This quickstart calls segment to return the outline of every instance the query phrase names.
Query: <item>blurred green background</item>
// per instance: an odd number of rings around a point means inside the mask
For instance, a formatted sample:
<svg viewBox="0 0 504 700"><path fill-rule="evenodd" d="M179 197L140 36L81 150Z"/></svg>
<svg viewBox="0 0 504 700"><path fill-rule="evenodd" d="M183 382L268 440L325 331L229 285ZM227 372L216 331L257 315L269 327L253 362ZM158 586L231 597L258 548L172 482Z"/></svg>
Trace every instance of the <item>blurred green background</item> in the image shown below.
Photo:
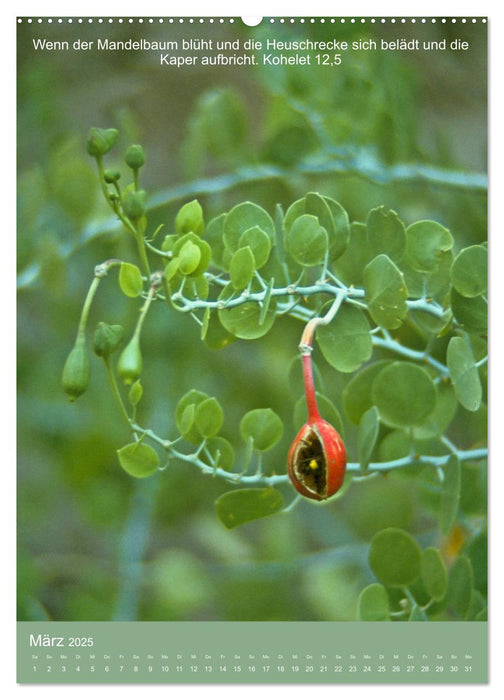
<svg viewBox="0 0 504 700"><path fill-rule="evenodd" d="M18 550L19 620L354 620L358 594L373 579L367 563L369 539L388 524L408 529L422 545L441 546L449 558L460 545L457 531L448 542L440 541L425 481L400 473L352 484L343 497L326 507L303 502L288 515L277 515L228 532L215 516L214 499L230 487L185 464L170 463L166 470L143 482L130 479L119 467L115 451L129 439L107 388L104 369L95 357L91 388L78 402L70 405L60 388L61 369L75 336L80 309L96 263L114 256L134 260L134 250L101 201L94 164L84 150L90 126L116 127L121 133L120 146L108 162L112 164L132 141L142 143L148 158L141 179L155 206L149 216L149 230L163 223L168 234L179 206L197 196L208 220L247 198L273 213L277 202L285 207L308 191L318 191L340 201L354 221L363 221L371 208L383 204L395 209L406 224L421 218L436 219L453 232L457 249L486 240L486 200L482 189L445 186L422 180L375 182L362 174L363 166L386 174L394 164L419 164L475 174L486 171L486 26L387 26L312 25L244 27L238 19L234 24L72 25L18 25ZM284 437L266 463L267 470L285 473L285 454L294 435L293 407L302 392L297 350L301 325L283 318L265 338L213 351L201 343L195 322L157 304L145 325L143 344L148 360L139 420L164 436L175 435L174 412L178 399L192 387L216 396L225 408L224 436L239 447L238 427L241 416L250 409L271 406L285 422ZM150 38L162 39L201 37L217 39L255 38L395 38L405 36L469 40L470 52L348 52L341 67L173 69L158 66L157 52L34 52L32 39ZM90 326L102 320L132 329L138 311L110 279L97 296ZM484 409L473 415L460 408L451 438L462 448L471 446L484 426ZM480 470L464 469L463 496L477 518L485 511L485 482ZM341 391L350 378L333 370L315 353L321 388L341 410ZM230 184L242 167L268 167L274 175ZM355 461L355 430L345 425L350 459ZM288 503L294 490L283 490Z"/></svg>

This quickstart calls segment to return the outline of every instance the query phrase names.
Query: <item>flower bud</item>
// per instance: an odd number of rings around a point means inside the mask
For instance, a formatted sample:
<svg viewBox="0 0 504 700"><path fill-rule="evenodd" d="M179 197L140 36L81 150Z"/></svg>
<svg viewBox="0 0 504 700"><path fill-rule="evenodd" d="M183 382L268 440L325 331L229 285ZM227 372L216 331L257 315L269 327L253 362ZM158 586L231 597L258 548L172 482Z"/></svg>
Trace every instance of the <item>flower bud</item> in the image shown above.
<svg viewBox="0 0 504 700"><path fill-rule="evenodd" d="M320 418L312 423L307 423L302 427L291 446L288 455L288 474L296 490L304 496L316 500L323 500L332 496L340 489L345 475L346 465L346 452L344 444L337 430L324 420Z"/></svg>
<svg viewBox="0 0 504 700"><path fill-rule="evenodd" d="M104 322L99 322L95 331L93 342L93 347L95 354L105 359L109 357L119 346L124 336L124 330L122 326L118 325L110 325Z"/></svg>
<svg viewBox="0 0 504 700"><path fill-rule="evenodd" d="M110 151L118 140L119 132L115 128L108 129L104 129L93 127L89 131L86 143L88 154L94 157L102 156Z"/></svg>
<svg viewBox="0 0 504 700"><path fill-rule="evenodd" d="M84 341L77 341L73 348L69 354L65 363L62 375L62 385L64 390L72 402L85 392L89 384L90 378L90 361Z"/></svg>
<svg viewBox="0 0 504 700"><path fill-rule="evenodd" d="M125 156L125 162L131 169L136 170L143 166L145 163L145 154L142 145L131 145L127 150Z"/></svg>
<svg viewBox="0 0 504 700"><path fill-rule="evenodd" d="M144 215L146 208L146 191L142 190L134 191L130 190L125 193L123 199L123 209L126 216L133 221L140 219Z"/></svg>
<svg viewBox="0 0 504 700"><path fill-rule="evenodd" d="M110 184L116 182L120 179L121 175L120 171L116 169L106 169L104 172L104 178L106 183Z"/></svg>
<svg viewBox="0 0 504 700"><path fill-rule="evenodd" d="M141 376L142 368L142 358L140 348L139 338L135 335L134 335L119 357L117 368L118 375L123 380L124 384L129 385L136 381Z"/></svg>

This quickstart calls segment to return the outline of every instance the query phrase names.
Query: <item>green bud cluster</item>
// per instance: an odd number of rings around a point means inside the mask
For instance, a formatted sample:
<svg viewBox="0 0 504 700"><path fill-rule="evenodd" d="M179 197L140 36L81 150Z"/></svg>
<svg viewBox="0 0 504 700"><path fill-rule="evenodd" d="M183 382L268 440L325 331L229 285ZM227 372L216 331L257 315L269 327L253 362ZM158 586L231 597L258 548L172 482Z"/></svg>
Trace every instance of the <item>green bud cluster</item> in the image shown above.
<svg viewBox="0 0 504 700"><path fill-rule="evenodd" d="M113 128L105 129L93 127L89 131L86 144L88 153L93 157L99 157L104 155L110 151L118 140L119 134L118 130Z"/></svg>
<svg viewBox="0 0 504 700"><path fill-rule="evenodd" d="M99 322L95 331L93 342L93 348L95 353L100 357L106 359L118 348L124 337L124 330L122 326L118 325L110 325L104 322Z"/></svg>
<svg viewBox="0 0 504 700"><path fill-rule="evenodd" d="M125 161L128 166L129 167L134 170L137 170L145 164L145 154L142 146L137 144L130 146L127 150L125 156Z"/></svg>

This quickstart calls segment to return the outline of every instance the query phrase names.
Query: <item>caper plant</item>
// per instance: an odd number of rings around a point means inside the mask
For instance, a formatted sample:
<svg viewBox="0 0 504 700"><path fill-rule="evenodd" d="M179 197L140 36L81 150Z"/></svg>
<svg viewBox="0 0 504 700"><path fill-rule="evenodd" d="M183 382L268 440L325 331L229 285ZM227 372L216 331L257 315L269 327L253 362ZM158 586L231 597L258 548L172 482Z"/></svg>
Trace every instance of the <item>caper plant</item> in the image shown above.
<svg viewBox="0 0 504 700"><path fill-rule="evenodd" d="M131 478L151 477L171 458L185 462L189 468L225 481L232 487L215 502L218 516L227 528L282 511L287 513L301 500L331 503L343 497L349 481L368 479L396 470L429 470L439 496L439 531L446 537L458 519L462 463L483 464L487 453L485 444L458 446L446 435L459 407L476 413L485 399L483 370L486 362L486 247L483 243L457 250L453 234L440 223L426 218L405 225L397 212L380 205L370 211L364 221L351 222L343 206L325 193L312 192L270 213L252 201L243 201L208 221L197 199L183 203L159 245L160 230L149 230L147 193L140 187L140 172L146 161L141 145L131 145L123 158L131 180L123 186L123 173L105 167L104 158L118 142L118 130L91 128L87 141L88 154L95 159L103 198L136 244L137 260L110 259L97 264L83 308L74 345L63 369L63 387L72 402L84 393L90 381L89 322L93 300L104 278L116 274L120 291L140 307L135 327L128 330L98 320L91 342L95 354L103 360L110 388L131 440L118 449L118 463ZM137 421L137 407L143 396L141 380L149 359L142 348L142 331L153 303L166 304L199 327L201 340L217 350L238 339L246 341L263 337L286 316L298 321L306 405L302 426L285 458L285 473L268 470L268 453L280 440L285 430L281 419L270 407L250 410L242 417L239 428L245 458L237 465L234 445L220 434L226 416L218 398L190 386L175 409L176 435L163 436ZM422 549L412 536L398 528L380 531L371 544L368 561L377 581L363 590L359 603L360 619L425 619L450 588L446 566L435 547ZM313 349L336 371L350 376L342 395L344 419L328 398L316 391L311 364ZM353 454L344 446L345 423L356 425L357 437ZM427 595L423 600L411 592L410 583L420 578ZM455 583L467 573L467 560L462 558L452 574ZM405 591L392 611L390 590ZM434 438L444 449L428 449ZM291 492L290 504L285 505L284 494Z"/></svg>

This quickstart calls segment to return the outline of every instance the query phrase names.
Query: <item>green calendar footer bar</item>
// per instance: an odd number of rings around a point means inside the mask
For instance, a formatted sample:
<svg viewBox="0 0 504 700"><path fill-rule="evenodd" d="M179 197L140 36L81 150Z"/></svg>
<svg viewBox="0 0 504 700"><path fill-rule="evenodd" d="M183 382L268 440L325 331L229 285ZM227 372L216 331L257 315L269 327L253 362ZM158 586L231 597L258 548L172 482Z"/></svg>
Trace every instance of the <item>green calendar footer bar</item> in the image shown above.
<svg viewBox="0 0 504 700"><path fill-rule="evenodd" d="M18 622L17 627L17 683L53 684L64 683L207 683L473 683L487 683L487 622L372 623L358 622Z"/></svg>

